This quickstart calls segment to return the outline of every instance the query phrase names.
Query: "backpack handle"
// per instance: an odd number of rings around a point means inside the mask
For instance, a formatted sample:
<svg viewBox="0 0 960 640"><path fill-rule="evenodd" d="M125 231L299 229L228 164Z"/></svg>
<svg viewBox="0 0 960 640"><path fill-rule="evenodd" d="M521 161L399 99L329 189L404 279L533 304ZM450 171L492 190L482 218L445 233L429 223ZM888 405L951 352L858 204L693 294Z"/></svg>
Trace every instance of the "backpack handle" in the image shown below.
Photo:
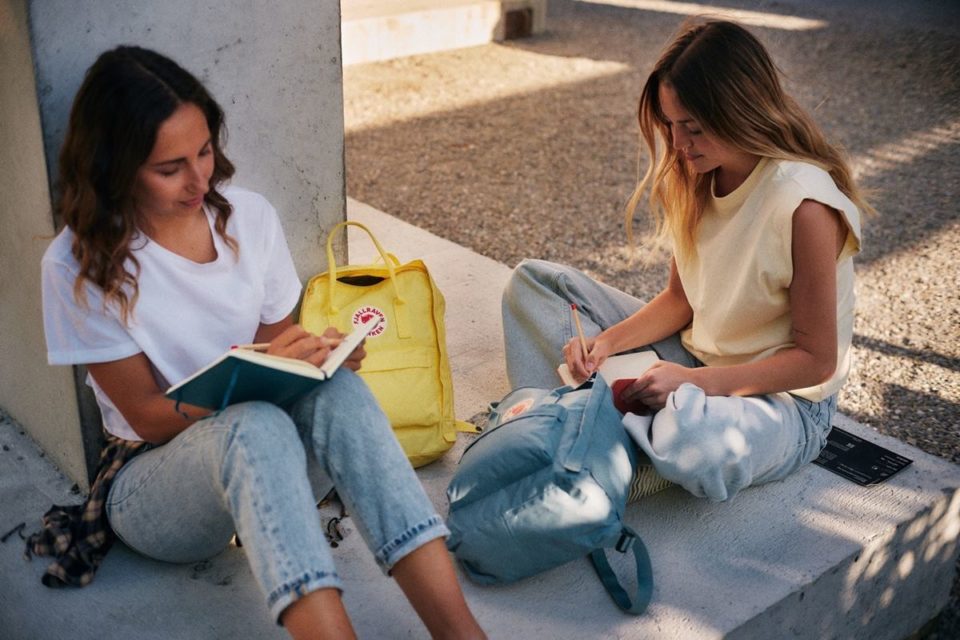
<svg viewBox="0 0 960 640"><path fill-rule="evenodd" d="M337 267L333 249L333 240L339 232L349 226L354 226L364 231L369 237L387 268L389 276L394 292L394 304L398 335L402 338L409 336L406 316L405 301L400 292L396 275L395 262L382 246L368 227L361 223L347 220L336 224L329 233L326 244L326 251L328 270L328 286L327 309L328 317L333 317L340 310L335 304L335 287L337 279Z"/></svg>
<svg viewBox="0 0 960 640"><path fill-rule="evenodd" d="M637 589L632 600L617 578L606 558L604 549L596 549L589 554L590 561L605 589L620 609L628 613L636 615L642 614L648 606L652 596L653 580L651 563L646 547L634 531L624 525L621 537L616 546L616 551L625 552L632 549L635 562L637 581Z"/></svg>

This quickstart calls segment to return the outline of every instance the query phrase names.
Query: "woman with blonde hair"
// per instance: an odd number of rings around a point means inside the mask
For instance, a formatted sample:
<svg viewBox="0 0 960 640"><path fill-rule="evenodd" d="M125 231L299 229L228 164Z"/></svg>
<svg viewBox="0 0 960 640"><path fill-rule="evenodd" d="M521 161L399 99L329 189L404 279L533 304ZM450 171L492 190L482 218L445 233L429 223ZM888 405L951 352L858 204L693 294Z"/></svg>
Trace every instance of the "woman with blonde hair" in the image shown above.
<svg viewBox="0 0 960 640"><path fill-rule="evenodd" d="M301 287L276 211L262 195L225 183L235 171L221 147L224 113L196 77L165 56L143 48L124 46L103 53L88 71L74 101L60 161L59 213L65 225L42 259L43 309L49 363L86 366L108 437L97 479L84 506L52 509L44 519L44 529L27 542L31 553L56 556L43 581L45 585L87 585L116 536L139 553L164 562L191 563L217 555L238 533L253 574L263 592L266 612L295 638L347 638L355 635L340 596L343 586L322 530L307 466L310 459L331 478L382 571L392 576L434 637L483 638L483 634L467 606L443 540L448 533L394 437L388 421L356 372L366 354L361 345L328 381L286 406L246 401L215 412L169 400L163 392L237 343L269 342L268 352L320 365L342 337L334 328L315 336L292 322Z"/></svg>
<svg viewBox="0 0 960 640"><path fill-rule="evenodd" d="M673 243L668 285L647 304L568 267L537 260L526 260L516 268L503 296L508 375L513 386L555 387L557 361L564 361L578 380L591 376L609 355L651 348L661 359L623 391L622 400L648 409L625 417L624 423L661 476L699 496L725 501L747 486L780 479L816 457L824 445L836 407L836 395L848 375L853 321L853 256L860 250L860 213L872 211L860 195L844 159L791 97L784 93L775 67L763 45L743 27L724 20L687 23L662 53L642 90L638 119L651 164L628 204L627 224L646 191L661 234ZM575 336L569 308L574 303L579 309L588 338L586 354Z"/></svg>

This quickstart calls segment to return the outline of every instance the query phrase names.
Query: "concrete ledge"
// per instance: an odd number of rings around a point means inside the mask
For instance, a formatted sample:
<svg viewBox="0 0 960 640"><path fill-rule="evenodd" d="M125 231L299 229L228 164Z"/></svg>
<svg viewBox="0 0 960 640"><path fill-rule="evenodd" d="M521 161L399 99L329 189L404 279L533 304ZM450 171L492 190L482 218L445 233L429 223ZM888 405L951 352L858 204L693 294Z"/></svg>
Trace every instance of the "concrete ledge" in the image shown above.
<svg viewBox="0 0 960 640"><path fill-rule="evenodd" d="M546 0L341 0L341 33L343 66L479 45L510 38L512 31L539 33L544 30L546 17Z"/></svg>
<svg viewBox="0 0 960 640"><path fill-rule="evenodd" d="M960 529L960 468L841 416L836 426L913 459L913 464L886 483L865 489L812 464L785 481L747 490L730 503L713 505L674 488L631 507L628 519L650 549L655 575L655 592L648 614L640 618L625 616L614 607L585 560L508 587L482 588L466 584L468 598L485 622L494 621L490 637L588 638L793 638L860 637L902 639L920 628L946 605L954 573ZM506 267L348 198L348 217L366 223L401 260L423 258L447 299L447 322L458 417L468 417L504 394L502 330L499 321L500 294L511 270ZM445 489L466 441L462 437L452 453L419 472L435 503L446 509ZM372 260L373 252L351 230L350 257L355 263ZM461 356L479 352L483 360L474 364Z"/></svg>
<svg viewBox="0 0 960 640"><path fill-rule="evenodd" d="M841 417L840 427L913 459L914 463L884 484L864 489L812 464L785 481L747 490L730 503L712 504L672 488L629 508L628 519L650 549L656 579L649 613L636 618L619 613L584 559L513 585L483 589L464 580L465 595L491 638L697 638L862 638L900 640L918 629L945 605L952 580L960 530L960 468ZM81 590L49 590L38 583L45 561L24 562L17 536L0 547L0 634L5 640L68 637L78 640L119 638L158 639L284 638L285 634L267 620L266 606L248 570L242 550L232 547L210 561L185 567L144 560L119 543L111 552L93 584ZM447 300L447 326L459 418L469 417L506 392L498 300L510 269L359 203L348 200L348 217L368 223L385 247L401 259L424 258ZM361 638L427 638L427 634L393 581L383 577L348 517L348 536L333 553L346 585L345 602ZM77 502L68 483L12 421L0 421L0 533L25 520L32 530L51 503ZM417 471L434 503L446 513L445 487L470 436L461 435L453 450L441 460ZM351 231L351 262L362 262L371 255L369 245Z"/></svg>

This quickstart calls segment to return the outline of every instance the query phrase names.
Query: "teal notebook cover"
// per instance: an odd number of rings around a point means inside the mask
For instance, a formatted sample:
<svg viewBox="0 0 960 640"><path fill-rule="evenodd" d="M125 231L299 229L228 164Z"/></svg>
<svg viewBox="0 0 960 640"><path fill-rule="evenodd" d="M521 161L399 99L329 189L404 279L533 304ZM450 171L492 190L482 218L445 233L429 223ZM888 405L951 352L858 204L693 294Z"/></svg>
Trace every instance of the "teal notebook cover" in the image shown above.
<svg viewBox="0 0 960 640"><path fill-rule="evenodd" d="M304 361L243 349L232 349L184 380L168 389L165 396L179 402L217 410L233 404L249 401L266 401L279 405L285 405L328 379L379 322L379 318L375 318L356 329L331 351L326 360L318 367Z"/></svg>
<svg viewBox="0 0 960 640"><path fill-rule="evenodd" d="M309 391L326 379L326 375L316 377L310 373L322 374L320 369L311 365L313 372L306 370L300 372L277 369L263 363L245 359L249 355L260 356L266 355L237 349L226 354L198 376L193 377L168 391L166 395L178 402L214 409L220 409L228 405L249 401L260 400L282 405Z"/></svg>

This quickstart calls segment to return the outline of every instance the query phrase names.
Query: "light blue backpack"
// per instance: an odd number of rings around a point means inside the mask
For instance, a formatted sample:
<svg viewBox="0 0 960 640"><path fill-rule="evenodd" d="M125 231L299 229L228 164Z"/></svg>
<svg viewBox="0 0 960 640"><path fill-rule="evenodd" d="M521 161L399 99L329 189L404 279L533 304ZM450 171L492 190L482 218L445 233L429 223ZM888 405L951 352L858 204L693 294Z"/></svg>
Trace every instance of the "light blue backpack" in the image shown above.
<svg viewBox="0 0 960 640"><path fill-rule="evenodd" d="M450 502L448 547L472 580L481 584L509 583L555 567L588 555L606 590L622 610L639 615L647 608L652 590L652 572L649 557L641 540L622 520L637 461L635 446L624 429L605 381L597 378L576 388L562 387L552 390L520 387L494 405L488 427L465 451L446 493ZM637 574L637 591L631 599L619 582L605 556L604 549L633 553Z"/></svg>

